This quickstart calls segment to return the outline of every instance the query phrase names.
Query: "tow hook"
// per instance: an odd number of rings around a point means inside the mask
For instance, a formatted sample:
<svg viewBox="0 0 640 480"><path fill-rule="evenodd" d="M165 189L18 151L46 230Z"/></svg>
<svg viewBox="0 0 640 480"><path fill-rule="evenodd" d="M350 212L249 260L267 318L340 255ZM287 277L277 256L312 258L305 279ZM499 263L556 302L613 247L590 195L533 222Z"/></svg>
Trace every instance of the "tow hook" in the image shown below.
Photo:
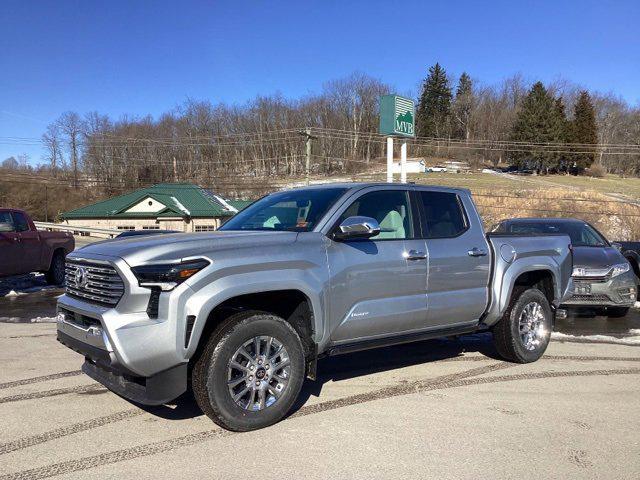
<svg viewBox="0 0 640 480"><path fill-rule="evenodd" d="M566 309L556 309L555 314L556 319L566 319L567 317L567 313Z"/></svg>

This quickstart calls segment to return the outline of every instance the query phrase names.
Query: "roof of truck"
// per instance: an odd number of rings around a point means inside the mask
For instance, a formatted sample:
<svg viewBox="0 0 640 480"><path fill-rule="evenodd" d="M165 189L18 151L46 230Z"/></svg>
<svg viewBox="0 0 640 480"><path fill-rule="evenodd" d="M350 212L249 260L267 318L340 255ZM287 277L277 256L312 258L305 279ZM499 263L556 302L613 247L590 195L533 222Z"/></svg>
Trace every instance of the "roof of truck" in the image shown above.
<svg viewBox="0 0 640 480"><path fill-rule="evenodd" d="M437 190L458 192L460 193L471 194L470 190L465 188L453 187L425 184L419 184L411 182L405 184L394 182L395 183L379 182L338 182L334 183L323 183L306 186L296 187L293 189L300 189L307 188L311 189L333 187L337 188L358 189L371 187L402 186L406 186L424 188L428 188Z"/></svg>

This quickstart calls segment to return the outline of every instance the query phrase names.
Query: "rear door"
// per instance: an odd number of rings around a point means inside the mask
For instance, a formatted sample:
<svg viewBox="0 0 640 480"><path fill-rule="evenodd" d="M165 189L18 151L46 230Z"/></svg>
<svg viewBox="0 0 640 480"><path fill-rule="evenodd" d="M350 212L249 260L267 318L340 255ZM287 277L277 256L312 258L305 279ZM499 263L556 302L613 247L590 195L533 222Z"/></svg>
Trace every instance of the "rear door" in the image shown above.
<svg viewBox="0 0 640 480"><path fill-rule="evenodd" d="M469 196L457 192L433 190L417 188L416 193L421 211L422 228L429 256L429 267L427 285L428 309L428 322L430 326L448 326L476 322L486 309L488 298L488 284L490 272L490 262L489 249L479 217Z"/></svg>
<svg viewBox="0 0 640 480"><path fill-rule="evenodd" d="M0 276L4 276L13 275L19 273L20 252L19 235L16 231L15 226L11 212L7 211L0 211Z"/></svg>

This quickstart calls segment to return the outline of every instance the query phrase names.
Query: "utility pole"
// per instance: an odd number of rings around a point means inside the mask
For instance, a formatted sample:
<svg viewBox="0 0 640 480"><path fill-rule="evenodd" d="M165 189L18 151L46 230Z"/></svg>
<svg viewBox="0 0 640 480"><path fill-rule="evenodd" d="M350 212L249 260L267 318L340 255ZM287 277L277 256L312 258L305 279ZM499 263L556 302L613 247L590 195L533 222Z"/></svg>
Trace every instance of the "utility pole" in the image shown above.
<svg viewBox="0 0 640 480"><path fill-rule="evenodd" d="M48 222L48 188L46 184L45 184L44 188L45 200L45 222Z"/></svg>
<svg viewBox="0 0 640 480"><path fill-rule="evenodd" d="M305 169L306 175L306 185L310 185L310 170L311 166L312 146L312 139L318 138L311 134L311 129L307 127L304 131L299 131L298 133L306 137L306 165Z"/></svg>

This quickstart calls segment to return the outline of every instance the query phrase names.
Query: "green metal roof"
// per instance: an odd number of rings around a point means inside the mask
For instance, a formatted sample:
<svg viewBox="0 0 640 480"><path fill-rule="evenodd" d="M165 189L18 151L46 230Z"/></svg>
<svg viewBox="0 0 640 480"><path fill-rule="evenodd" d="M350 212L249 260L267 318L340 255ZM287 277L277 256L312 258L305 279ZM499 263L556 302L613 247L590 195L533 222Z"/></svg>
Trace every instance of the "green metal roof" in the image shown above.
<svg viewBox="0 0 640 480"><path fill-rule="evenodd" d="M204 218L232 216L235 212L227 206L229 205L239 211L251 202L239 200L233 201L225 199L205 189L194 184L184 183L162 183L79 208L62 214L62 219L96 218L133 218L166 217L179 217ZM126 213L126 211L149 196L167 207L157 212L134 212Z"/></svg>

